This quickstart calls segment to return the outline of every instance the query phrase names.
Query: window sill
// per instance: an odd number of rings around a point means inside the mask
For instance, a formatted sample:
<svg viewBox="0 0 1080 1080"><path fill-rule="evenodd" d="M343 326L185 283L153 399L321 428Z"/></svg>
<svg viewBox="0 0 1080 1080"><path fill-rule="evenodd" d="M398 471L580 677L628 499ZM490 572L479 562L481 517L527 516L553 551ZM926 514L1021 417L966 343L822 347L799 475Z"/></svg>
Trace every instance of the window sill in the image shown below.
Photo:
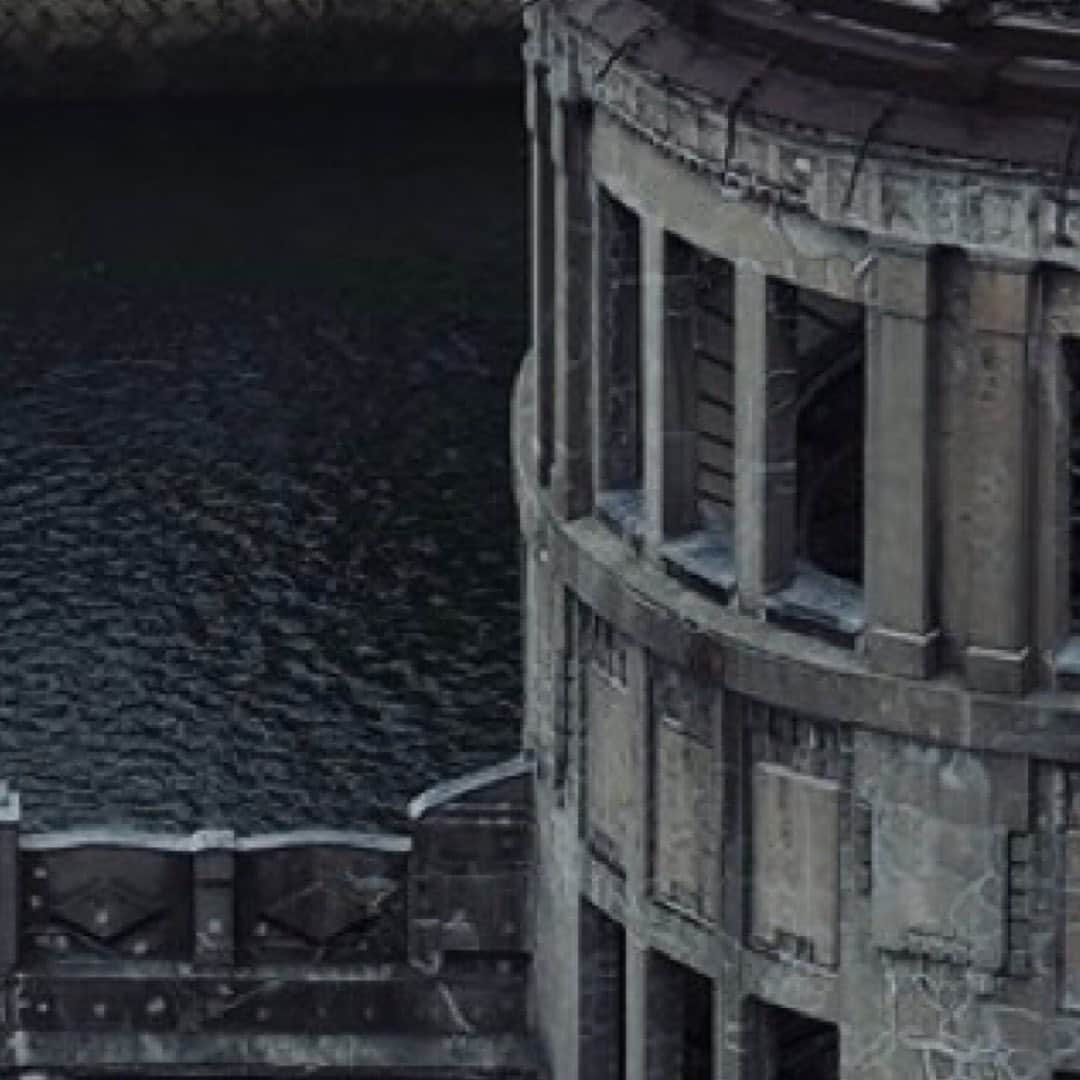
<svg viewBox="0 0 1080 1080"><path fill-rule="evenodd" d="M789 585L769 596L766 602L766 621L807 634L852 649L865 627L865 608L862 588L844 579L835 577L800 559L796 565L796 575Z"/></svg>
<svg viewBox="0 0 1080 1080"><path fill-rule="evenodd" d="M659 554L667 571L689 587L703 591L724 604L730 600L736 589L736 572L734 551L729 535L715 530L699 530L660 545Z"/></svg>
<svg viewBox="0 0 1080 1080"><path fill-rule="evenodd" d="M599 493L596 498L596 515L603 523L630 542L639 551L644 540L645 524L644 496L641 489L620 489Z"/></svg>

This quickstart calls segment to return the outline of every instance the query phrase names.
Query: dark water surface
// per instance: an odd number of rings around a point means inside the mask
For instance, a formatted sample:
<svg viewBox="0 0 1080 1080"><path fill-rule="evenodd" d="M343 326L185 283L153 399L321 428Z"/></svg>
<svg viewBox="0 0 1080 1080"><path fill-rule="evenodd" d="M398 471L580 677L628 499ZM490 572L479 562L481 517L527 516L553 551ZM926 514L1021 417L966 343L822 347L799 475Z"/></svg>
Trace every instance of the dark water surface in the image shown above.
<svg viewBox="0 0 1080 1080"><path fill-rule="evenodd" d="M23 794L24 820L33 828L115 822L168 830L227 824L242 832L303 826L393 827L406 798L429 783L512 754L518 743L520 681L514 513L507 460L509 387L524 337L524 161L519 98L457 91L429 96L368 92L299 100L5 109L0 200L0 770Z"/></svg>

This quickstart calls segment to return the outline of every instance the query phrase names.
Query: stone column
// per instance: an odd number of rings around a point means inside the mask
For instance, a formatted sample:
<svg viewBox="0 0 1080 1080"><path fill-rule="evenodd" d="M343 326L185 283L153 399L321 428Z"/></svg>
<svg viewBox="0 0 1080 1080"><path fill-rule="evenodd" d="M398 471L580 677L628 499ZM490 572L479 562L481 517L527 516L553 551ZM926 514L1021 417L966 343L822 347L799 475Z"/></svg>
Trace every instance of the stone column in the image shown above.
<svg viewBox="0 0 1080 1080"><path fill-rule="evenodd" d="M645 504L649 540L655 545L691 530L697 523L694 487L696 438L694 423L695 383L693 340L694 268L691 246L672 241L657 222L646 220L643 231L643 350L645 429Z"/></svg>
<svg viewBox="0 0 1080 1080"><path fill-rule="evenodd" d="M13 972L18 962L19 919L20 897L19 840L21 817L20 797L17 792L11 790L6 781L0 784L0 978L5 978Z"/></svg>
<svg viewBox="0 0 1080 1080"><path fill-rule="evenodd" d="M1079 373L1070 361L1070 338L1080 327L1074 313L1080 313L1080 281L1074 272L1046 266L1040 269L1037 304L1029 341L1030 366L1036 385L1034 416L1035 488L1032 497L1034 580L1033 621L1041 678L1048 682L1056 676L1059 688L1065 689L1062 678L1071 683L1075 676L1058 668L1058 651L1071 634L1070 537L1071 491L1070 476L1070 443L1073 436L1071 410L1074 381Z"/></svg>
<svg viewBox="0 0 1080 1080"><path fill-rule="evenodd" d="M1028 265L971 262L971 394L967 405L971 411L969 578L968 644L965 651L965 671L970 688L991 692L1020 693L1025 689L1029 656L1030 609L1029 424L1027 341L1032 276Z"/></svg>
<svg viewBox="0 0 1080 1080"><path fill-rule="evenodd" d="M626 938L625 961L626 1010L625 1031L626 1044L625 1053L625 1080L648 1080L648 1056L647 1051L648 1029L648 949L646 943L628 927Z"/></svg>
<svg viewBox="0 0 1080 1080"><path fill-rule="evenodd" d="M534 450L538 481L543 485L549 484L554 451L554 399L555 391L554 360L554 272L555 264L554 173L551 152L551 104L547 81L547 67L541 64L530 64L526 84L526 116L529 135L530 169L530 194L531 342L534 358L536 416Z"/></svg>
<svg viewBox="0 0 1080 1080"><path fill-rule="evenodd" d="M937 337L937 293L932 261L925 250L890 248L877 250L868 309L865 474L865 571L869 659L874 670L920 679L934 674L939 634L935 599L932 593L933 569L932 518L935 502L932 445L935 417L935 348Z"/></svg>
<svg viewBox="0 0 1080 1080"><path fill-rule="evenodd" d="M796 288L769 280L758 267L742 263L737 267L735 283L735 456L736 558L741 607L749 611L759 610L767 593L788 583L793 575L796 540L796 421L794 407L797 396Z"/></svg>
<svg viewBox="0 0 1080 1080"><path fill-rule="evenodd" d="M194 959L196 964L208 966L231 965L234 960L234 903L235 837L231 830L202 830L194 835L193 852L194 868L193 881Z"/></svg>
<svg viewBox="0 0 1080 1080"><path fill-rule="evenodd" d="M590 429L590 403L593 283L593 219L588 145L591 122L590 106L583 98L562 96L553 106L551 129L554 176L554 389L554 457L551 481L551 500L556 514L569 520L591 512L593 496Z"/></svg>

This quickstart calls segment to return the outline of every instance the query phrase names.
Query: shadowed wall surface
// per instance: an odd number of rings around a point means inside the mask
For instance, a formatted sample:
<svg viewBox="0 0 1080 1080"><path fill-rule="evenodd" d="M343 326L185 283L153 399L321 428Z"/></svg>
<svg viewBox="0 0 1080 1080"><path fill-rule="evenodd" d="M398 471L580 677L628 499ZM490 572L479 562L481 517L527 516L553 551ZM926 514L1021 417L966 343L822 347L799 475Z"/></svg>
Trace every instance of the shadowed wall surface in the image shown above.
<svg viewBox="0 0 1080 1080"><path fill-rule="evenodd" d="M422 82L483 83L519 81L519 20L514 0L77 0L8 0L0 5L0 95L62 97L139 92L178 93L223 90L285 89L296 86Z"/></svg>

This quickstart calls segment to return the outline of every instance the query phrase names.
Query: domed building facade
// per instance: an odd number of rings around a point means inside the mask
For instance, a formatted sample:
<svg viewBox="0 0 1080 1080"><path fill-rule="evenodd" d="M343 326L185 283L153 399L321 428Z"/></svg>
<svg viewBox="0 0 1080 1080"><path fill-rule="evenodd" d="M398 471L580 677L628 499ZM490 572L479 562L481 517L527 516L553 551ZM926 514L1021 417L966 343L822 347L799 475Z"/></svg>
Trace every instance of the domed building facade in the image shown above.
<svg viewBox="0 0 1080 1080"><path fill-rule="evenodd" d="M537 0L527 8L527 116L531 136L532 342L516 388L514 442L526 596L526 742L537 762L537 859L533 896L533 1014L554 1080L1056 1080L1080 1077L1080 19L1072 4L929 0Z"/></svg>

